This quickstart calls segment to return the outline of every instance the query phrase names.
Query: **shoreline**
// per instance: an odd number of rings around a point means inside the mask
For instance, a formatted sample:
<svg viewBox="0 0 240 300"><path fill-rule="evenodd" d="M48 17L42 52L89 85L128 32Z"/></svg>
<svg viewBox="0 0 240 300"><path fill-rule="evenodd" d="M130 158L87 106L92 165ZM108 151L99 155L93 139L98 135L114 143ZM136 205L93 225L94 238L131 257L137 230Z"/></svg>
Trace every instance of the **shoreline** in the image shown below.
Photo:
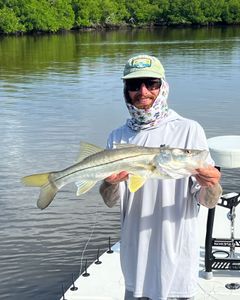
<svg viewBox="0 0 240 300"><path fill-rule="evenodd" d="M22 32L8 33L0 32L0 37L15 36L24 36L31 35L29 36L48 35L64 34L67 33L88 32L92 31L99 32L109 31L128 30L151 29L177 29L190 28L194 29L205 28L219 28L240 27L240 23L238 24L228 24L220 22L219 23L203 24L190 24L186 23L184 24L168 24L164 23L160 24L140 24L136 25L132 24L112 24L96 25L83 27L79 27L68 29L61 29L54 32L50 31L32 30L34 31Z"/></svg>

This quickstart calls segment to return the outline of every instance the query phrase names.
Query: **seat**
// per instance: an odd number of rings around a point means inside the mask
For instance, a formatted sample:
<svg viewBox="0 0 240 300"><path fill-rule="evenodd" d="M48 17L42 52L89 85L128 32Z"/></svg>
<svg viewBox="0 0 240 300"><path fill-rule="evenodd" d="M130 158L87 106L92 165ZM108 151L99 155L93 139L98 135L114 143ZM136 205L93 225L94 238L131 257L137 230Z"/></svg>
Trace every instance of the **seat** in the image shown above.
<svg viewBox="0 0 240 300"><path fill-rule="evenodd" d="M222 168L239 168L240 166L240 136L236 135L232 135L230 136L219 136L211 138L208 139L208 145L210 150L211 156L214 160L215 161L215 165Z"/></svg>

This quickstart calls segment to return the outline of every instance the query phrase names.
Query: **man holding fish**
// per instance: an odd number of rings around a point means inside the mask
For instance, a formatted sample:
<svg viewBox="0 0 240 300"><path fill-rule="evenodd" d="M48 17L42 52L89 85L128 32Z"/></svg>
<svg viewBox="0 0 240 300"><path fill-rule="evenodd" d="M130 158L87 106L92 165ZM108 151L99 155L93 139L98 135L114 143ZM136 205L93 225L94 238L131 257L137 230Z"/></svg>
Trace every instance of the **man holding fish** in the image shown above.
<svg viewBox="0 0 240 300"><path fill-rule="evenodd" d="M100 180L105 179L100 188L100 192L106 204L111 207L119 200L121 204L121 263L126 285L125 300L136 299L164 300L171 299L193 299L197 288L198 264L198 228L197 219L199 203L210 208L216 205L222 191L220 184L220 172L213 166L213 162L209 154L205 134L202 128L197 122L182 117L168 107L167 103L168 91L168 84L165 78L163 67L158 59L152 56L142 55L129 59L124 70L124 94L126 104L131 116L124 125L111 133L108 140L108 149L102 149L94 145L82 143L80 155L76 163L60 171L25 176L21 181L28 186L34 186L42 188L36 205L41 209L48 207L59 190L68 183L75 182L77 186L77 195L85 193L89 190Z"/></svg>
<svg viewBox="0 0 240 300"><path fill-rule="evenodd" d="M108 149L120 144L132 144L147 147L169 147L171 153L155 156L154 165L161 174L169 175L168 179L161 179L155 178L139 183L141 188L130 190L127 184L131 175L126 170L107 176L100 187L100 192L106 204L110 207L120 200L121 205L121 264L126 286L125 300L136 299L164 300L171 299L194 299L197 290L198 262L199 249L198 244L198 226L197 219L199 204L212 209L217 203L222 191L220 184L220 172L216 169L210 156L204 131L200 125L195 121L184 118L168 107L167 101L169 88L161 62L155 57L147 55L140 55L130 58L125 66L123 78L124 86L124 98L131 117L124 125L111 133L108 140ZM206 162L196 168L190 175L183 172L179 166L180 156L179 148L191 152L191 149L198 149L207 155ZM174 163L168 167L169 156ZM180 175L175 177L175 173Z"/></svg>

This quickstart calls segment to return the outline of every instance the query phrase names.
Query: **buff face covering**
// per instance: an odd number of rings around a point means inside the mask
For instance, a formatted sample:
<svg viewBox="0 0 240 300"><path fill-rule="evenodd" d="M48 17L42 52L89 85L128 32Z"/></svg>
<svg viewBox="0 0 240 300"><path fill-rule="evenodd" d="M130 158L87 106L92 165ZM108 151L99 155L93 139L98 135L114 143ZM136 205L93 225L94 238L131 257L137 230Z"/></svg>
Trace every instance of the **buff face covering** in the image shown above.
<svg viewBox="0 0 240 300"><path fill-rule="evenodd" d="M162 80L162 84L160 89L159 94L153 104L149 109L139 109L134 106L131 104L126 102L127 107L132 118L127 120L127 124L132 130L137 131L142 130L150 128L155 127L161 122L161 120L168 116L168 108L167 101L169 90L169 86L167 82L163 79Z"/></svg>

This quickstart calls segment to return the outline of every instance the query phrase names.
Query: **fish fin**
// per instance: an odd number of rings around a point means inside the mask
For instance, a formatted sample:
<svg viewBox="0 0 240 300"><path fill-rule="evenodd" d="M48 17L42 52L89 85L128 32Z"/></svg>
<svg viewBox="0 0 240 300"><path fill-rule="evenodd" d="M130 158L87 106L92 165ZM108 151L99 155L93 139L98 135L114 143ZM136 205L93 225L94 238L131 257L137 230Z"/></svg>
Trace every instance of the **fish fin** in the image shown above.
<svg viewBox="0 0 240 300"><path fill-rule="evenodd" d="M82 161L82 160L91 155L95 154L104 150L104 149L95 145L89 143L81 142L80 143L80 151L79 155L76 160L78 162Z"/></svg>
<svg viewBox="0 0 240 300"><path fill-rule="evenodd" d="M96 183L95 181L80 181L75 183L78 188L77 192L77 196L81 196L80 195L85 193L91 189Z"/></svg>
<svg viewBox="0 0 240 300"><path fill-rule="evenodd" d="M49 177L52 173L44 173L40 174L36 174L28 176L22 178L22 183L27 186L37 187L41 187L40 195L38 200L37 203L38 208L43 209L47 207L52 201L58 190L54 183L49 181Z"/></svg>
<svg viewBox="0 0 240 300"><path fill-rule="evenodd" d="M41 173L39 174L35 174L23 177L22 180L22 182L25 186L40 187L48 183L49 179L49 177L50 173Z"/></svg>
<svg viewBox="0 0 240 300"><path fill-rule="evenodd" d="M129 188L130 192L135 192L140 188L142 187L146 180L147 179L137 175L130 175L129 178Z"/></svg>
<svg viewBox="0 0 240 300"><path fill-rule="evenodd" d="M55 196L58 191L58 189L53 183L49 182L49 183L43 186L42 187L41 189L39 198L37 202L37 207L41 209L45 209L53 200Z"/></svg>

